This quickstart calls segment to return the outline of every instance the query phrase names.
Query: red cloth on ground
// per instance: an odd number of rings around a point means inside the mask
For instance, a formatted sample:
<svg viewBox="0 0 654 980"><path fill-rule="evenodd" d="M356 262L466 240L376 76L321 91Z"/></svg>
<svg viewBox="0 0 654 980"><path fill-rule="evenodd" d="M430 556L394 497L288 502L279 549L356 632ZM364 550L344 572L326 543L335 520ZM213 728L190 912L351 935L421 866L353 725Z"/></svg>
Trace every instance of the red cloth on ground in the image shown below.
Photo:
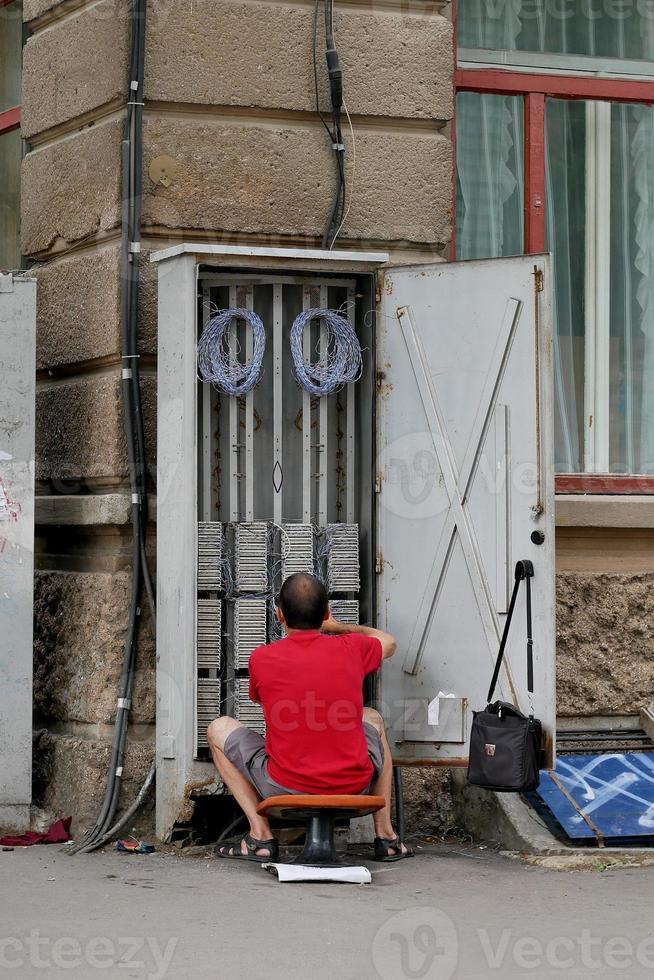
<svg viewBox="0 0 654 980"><path fill-rule="evenodd" d="M365 676L377 670L382 662L382 646L377 638L356 634L327 635L316 630L300 630L279 641L255 650L249 660L251 700L261 703L266 721L266 749L271 780L286 788L313 794L361 793L369 784L373 774L362 721L363 704L362 683Z"/></svg>
<svg viewBox="0 0 654 980"><path fill-rule="evenodd" d="M64 843L72 839L69 831L73 817L68 817L54 822L45 833L41 833L30 831L22 835L12 836L10 835L0 838L0 846L29 846L37 844L58 843Z"/></svg>

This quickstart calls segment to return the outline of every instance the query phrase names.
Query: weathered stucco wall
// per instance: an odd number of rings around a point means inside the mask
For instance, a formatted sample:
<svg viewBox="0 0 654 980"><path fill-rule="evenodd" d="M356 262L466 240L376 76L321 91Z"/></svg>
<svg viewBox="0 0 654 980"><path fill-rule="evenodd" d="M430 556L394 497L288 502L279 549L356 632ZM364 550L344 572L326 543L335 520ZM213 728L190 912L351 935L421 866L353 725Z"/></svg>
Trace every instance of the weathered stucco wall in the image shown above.
<svg viewBox="0 0 654 980"><path fill-rule="evenodd" d="M24 0L24 15L32 31L24 50L23 135L31 142L23 166L22 250L38 264L37 486L44 495L129 494L120 398L120 144L127 84L129 0ZM312 5L266 0L154 0L148 10L143 165L144 256L141 304L141 346L149 467L155 475L156 286L148 251L187 239L317 246L334 188L333 158L315 109L311 49ZM355 128L357 165L351 211L342 232L341 246L384 247L418 259L445 255L451 229L452 161L449 124L452 114L452 35L447 1L350 0L337 6L335 23L344 76L345 95ZM129 546L124 527L74 525L75 514L110 515L120 507L65 508L49 500L47 525L38 529L35 650L36 800L61 815L74 813L77 831L93 819L104 786L110 729L126 622ZM153 752L153 656L151 635L146 624L135 694L125 798L132 797ZM156 184L156 161L163 155L173 160L170 185ZM326 90L323 45L319 40L320 93L325 106ZM424 801L424 784L417 782L417 798ZM351 178L353 153L346 161Z"/></svg>
<svg viewBox="0 0 654 980"><path fill-rule="evenodd" d="M577 572L559 573L557 581L557 701L559 716L598 715L623 715L636 713L654 699L654 573L631 574L625 573L602 574Z"/></svg>

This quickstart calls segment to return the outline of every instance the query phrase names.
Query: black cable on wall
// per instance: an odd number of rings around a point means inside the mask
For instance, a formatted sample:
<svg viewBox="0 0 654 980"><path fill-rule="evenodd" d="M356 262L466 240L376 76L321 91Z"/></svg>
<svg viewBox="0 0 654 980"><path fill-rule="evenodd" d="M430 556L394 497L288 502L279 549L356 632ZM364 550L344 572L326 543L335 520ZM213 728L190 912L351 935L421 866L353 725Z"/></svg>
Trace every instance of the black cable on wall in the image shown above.
<svg viewBox="0 0 654 980"><path fill-rule="evenodd" d="M73 846L72 853L94 850L108 841L137 810L154 780L155 764L153 760L144 783L135 801L116 823L115 817L120 797L133 685L136 668L142 592L144 587L155 623L155 595L146 555L147 501L147 470L140 379L138 340L139 336L138 311L141 240L142 164L142 131L146 14L147 0L132 0L132 28L127 111L121 149L123 190L121 252L121 355L122 361L121 388L131 495L132 530L132 571L130 603L109 766L104 796L96 822L79 843Z"/></svg>
<svg viewBox="0 0 654 980"><path fill-rule="evenodd" d="M330 127L320 109L317 58L317 29L320 0L316 0L314 8L313 29L313 62L316 110L328 134L336 163L336 186L326 221L322 239L322 248L332 248L344 221L346 196L345 153L341 124L343 104L343 81L339 58L335 43L333 21L334 0L323 0L324 8L327 71L329 80L332 122Z"/></svg>

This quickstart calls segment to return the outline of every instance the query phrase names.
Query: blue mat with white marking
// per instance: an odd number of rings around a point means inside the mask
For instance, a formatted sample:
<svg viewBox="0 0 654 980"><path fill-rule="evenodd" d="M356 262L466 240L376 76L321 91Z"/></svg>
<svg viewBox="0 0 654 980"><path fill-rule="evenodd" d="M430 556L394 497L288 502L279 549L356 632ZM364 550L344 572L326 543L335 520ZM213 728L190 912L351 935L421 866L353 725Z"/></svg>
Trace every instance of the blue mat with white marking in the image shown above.
<svg viewBox="0 0 654 980"><path fill-rule="evenodd" d="M597 839L598 835L594 828L607 840L638 839L640 843L650 843L641 839L649 837L654 841L654 752L633 752L621 754L616 753L558 756L554 773L575 803L576 807L546 770L542 772L537 795L551 812L570 839L580 841Z"/></svg>

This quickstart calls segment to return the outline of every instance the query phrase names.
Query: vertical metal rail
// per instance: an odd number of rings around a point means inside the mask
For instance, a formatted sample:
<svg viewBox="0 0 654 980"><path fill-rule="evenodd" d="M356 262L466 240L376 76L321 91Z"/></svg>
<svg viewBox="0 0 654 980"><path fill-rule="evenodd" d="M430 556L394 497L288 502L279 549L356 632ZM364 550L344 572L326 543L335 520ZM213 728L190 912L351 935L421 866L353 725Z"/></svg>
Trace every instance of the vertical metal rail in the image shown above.
<svg viewBox="0 0 654 980"><path fill-rule="evenodd" d="M303 522L308 524L312 523L312 452L311 427L311 395L303 389L302 396L302 502ZM311 336L310 325L304 330L303 345L303 357L308 360L311 355ZM303 310L311 309L311 291L309 286L303 286Z"/></svg>
<svg viewBox="0 0 654 980"><path fill-rule="evenodd" d="M245 396L245 521L254 521L254 391L252 390ZM251 361L254 346L253 333L250 326L245 324L245 343L246 359ZM249 311L254 311L254 286L249 284L246 288L245 308Z"/></svg>
<svg viewBox="0 0 654 980"><path fill-rule="evenodd" d="M611 103L590 101L586 105L586 193L585 286L585 363L588 367L585 373L584 394L584 459L586 472L607 472L609 468L609 433L610 347L611 215L606 203L611 197Z"/></svg>
<svg viewBox="0 0 654 980"><path fill-rule="evenodd" d="M273 289L273 467L272 474L274 498L273 503L273 518L276 525L281 525L283 518L283 365L283 317L282 284L274 284Z"/></svg>
<svg viewBox="0 0 654 980"><path fill-rule="evenodd" d="M496 611L501 614L507 613L511 586L510 581L510 496L509 425L509 406L505 404L497 404L495 412L495 443L496 463L495 476L496 484L494 488L496 505L497 542L496 555Z"/></svg>
<svg viewBox="0 0 654 980"><path fill-rule="evenodd" d="M347 385L346 397L346 523L354 523L356 519L355 496L355 383ZM355 328L355 287L349 287L347 291L347 317Z"/></svg>
<svg viewBox="0 0 654 980"><path fill-rule="evenodd" d="M239 520L240 513L239 500L239 460L240 456L238 443L239 435L239 410L237 397L229 397L229 515L231 523ZM234 356L237 346L237 326L233 322L229 330L229 342L230 350ZM236 286L229 286L229 305L232 310L237 306L237 291Z"/></svg>
<svg viewBox="0 0 654 980"><path fill-rule="evenodd" d="M316 468L318 488L318 525L323 526L327 525L328 503L328 481L327 477L328 459L328 398L324 394L319 400L319 435L316 450ZM326 355L329 340L327 326L322 320L320 326L320 358ZM327 285L321 285L319 294L320 298L319 303L321 309L327 309L329 302Z"/></svg>
<svg viewBox="0 0 654 980"><path fill-rule="evenodd" d="M213 387L207 383L201 383L201 431L200 436L201 460L201 475L202 497L200 511L203 521L211 521L213 517L212 480L212 427ZM206 285L202 290L202 325L204 329L210 318L210 289Z"/></svg>

